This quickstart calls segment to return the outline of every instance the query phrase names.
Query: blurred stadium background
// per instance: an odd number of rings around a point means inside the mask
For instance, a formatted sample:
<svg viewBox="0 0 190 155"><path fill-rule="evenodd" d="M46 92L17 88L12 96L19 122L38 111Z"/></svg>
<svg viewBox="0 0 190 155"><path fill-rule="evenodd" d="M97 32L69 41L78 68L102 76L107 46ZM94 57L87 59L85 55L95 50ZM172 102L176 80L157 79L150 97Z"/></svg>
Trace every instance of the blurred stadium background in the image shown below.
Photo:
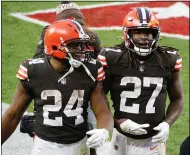
<svg viewBox="0 0 190 155"><path fill-rule="evenodd" d="M39 40L42 29L43 22L41 25L28 22L21 20L10 15L11 13L26 12L30 12L38 10L55 9L55 8L59 2L1 2L2 12L2 54L2 102L11 103L12 96L14 93L17 82L17 80L15 76L17 71L18 67L23 60L27 58L32 58L36 50L36 46ZM181 143L189 134L189 41L188 37L181 39L174 37L167 37L162 35L162 40L159 44L171 46L179 49L181 55L183 59L183 69L181 72L181 78L183 83L184 89L184 96L185 100L184 107L183 111L180 117L173 125L170 131L169 139L167 142L167 155L177 155L179 152L179 147ZM116 27L116 30L94 30L99 36L102 42L103 46L110 46L121 42L122 33ZM189 16L186 21L185 19L180 17L176 21L175 17L171 20L174 21L173 27L168 27L170 33L174 32L175 33L179 32L186 33L186 36L189 36ZM94 20L93 17L100 15L88 14L88 9L82 11L87 19L87 23L90 27L92 23L87 16L92 16L91 20L92 20L97 27L99 22L101 26L107 24L102 20ZM13 150L16 149L25 149L25 147L15 147L15 145L12 147L2 147L3 151L2 150L3 155L14 154L23 154ZM77 2L80 6L97 4L103 2ZM10 139L8 144L4 145L6 146L18 143L21 139L16 138L14 139ZM110 16L111 12L119 15L123 12L113 10L109 13L105 14L105 18ZM46 17L50 17L50 16L44 15L48 22L49 21L53 20ZM189 1L183 4L189 8ZM17 131L17 133L25 139L27 136L22 136L22 134ZM3 149L12 149L11 153ZM31 111L33 110L32 104L28 110ZM165 5L164 2L160 2L160 5ZM185 10L180 10L182 14ZM152 7L156 8L153 3L153 1ZM179 30L183 28L183 32ZM30 145L26 145L26 147L30 147ZM179 10L176 10L178 15ZM19 144L24 145L24 142ZM101 19L105 19L102 16ZM116 20L114 17L112 20ZM171 25L171 22L167 23ZM108 25L104 26L109 26L109 22ZM54 12L52 16L54 16Z"/></svg>

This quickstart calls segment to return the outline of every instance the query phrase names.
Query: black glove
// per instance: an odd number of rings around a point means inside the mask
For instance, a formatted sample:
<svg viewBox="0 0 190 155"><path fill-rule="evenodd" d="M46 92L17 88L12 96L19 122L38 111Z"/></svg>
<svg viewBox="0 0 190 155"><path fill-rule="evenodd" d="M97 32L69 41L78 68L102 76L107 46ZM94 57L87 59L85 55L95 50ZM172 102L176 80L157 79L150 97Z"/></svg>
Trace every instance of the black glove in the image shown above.
<svg viewBox="0 0 190 155"><path fill-rule="evenodd" d="M28 115L23 115L21 119L20 128L20 132L25 133L27 133L31 136L29 137L34 137L35 131L35 122L36 124L35 116L30 114L26 114Z"/></svg>

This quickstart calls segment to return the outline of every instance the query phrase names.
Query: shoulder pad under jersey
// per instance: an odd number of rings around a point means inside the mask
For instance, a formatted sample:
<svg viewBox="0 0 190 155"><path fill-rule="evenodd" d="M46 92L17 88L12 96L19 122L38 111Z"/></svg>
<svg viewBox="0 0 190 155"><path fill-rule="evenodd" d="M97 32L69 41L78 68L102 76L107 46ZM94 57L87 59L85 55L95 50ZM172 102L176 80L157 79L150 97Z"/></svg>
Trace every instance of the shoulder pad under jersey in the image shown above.
<svg viewBox="0 0 190 155"><path fill-rule="evenodd" d="M121 55L122 51L120 49L110 48L103 48L98 56L98 60L99 60L103 67L107 67L115 62L120 55Z"/></svg>
<svg viewBox="0 0 190 155"><path fill-rule="evenodd" d="M44 63L44 59L42 58L39 58L35 59L27 59L23 61L23 62L19 67L18 71L16 75L17 78L21 80L29 80L30 76L33 66L37 64Z"/></svg>
<svg viewBox="0 0 190 155"><path fill-rule="evenodd" d="M167 47L163 46L165 47L160 47L164 49L162 50L169 56L169 60L170 60L172 66L172 70L177 70L175 71L182 70L182 59L179 53L178 49L176 49L171 47Z"/></svg>

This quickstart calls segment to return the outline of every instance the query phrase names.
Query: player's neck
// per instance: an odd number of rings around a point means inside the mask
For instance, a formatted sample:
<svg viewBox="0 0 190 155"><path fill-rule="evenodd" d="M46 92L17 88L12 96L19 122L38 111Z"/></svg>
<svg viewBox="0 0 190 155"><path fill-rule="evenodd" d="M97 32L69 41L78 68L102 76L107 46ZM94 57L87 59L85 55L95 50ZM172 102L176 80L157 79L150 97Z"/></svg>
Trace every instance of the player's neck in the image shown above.
<svg viewBox="0 0 190 155"><path fill-rule="evenodd" d="M67 70L67 66L62 63L62 62L58 60L53 57L50 58L50 63L52 67L53 68L58 72L63 72Z"/></svg>

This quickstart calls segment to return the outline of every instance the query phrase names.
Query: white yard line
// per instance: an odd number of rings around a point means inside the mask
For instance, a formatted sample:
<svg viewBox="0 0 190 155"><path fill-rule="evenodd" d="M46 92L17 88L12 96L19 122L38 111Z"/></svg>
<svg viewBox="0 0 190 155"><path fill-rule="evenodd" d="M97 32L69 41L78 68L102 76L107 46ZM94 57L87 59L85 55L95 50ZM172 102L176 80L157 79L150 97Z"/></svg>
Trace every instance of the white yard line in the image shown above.
<svg viewBox="0 0 190 155"><path fill-rule="evenodd" d="M46 13L55 12L55 8L50 8L52 9L40 10L29 12L23 12L11 13L10 15L25 21L37 24L41 26L45 26L50 24L50 23L42 21L36 20L38 19L33 19L29 17L25 16L28 15L33 15L39 13ZM81 9L88 9L104 7L108 6L112 6L125 5L131 3L140 3L138 2L114 2L105 4L100 4L90 5L80 6ZM159 8L156 10L162 10L159 14L160 18L164 18L163 15L164 14L165 16L165 12L163 11L164 10L168 9L171 13L172 11L172 10L176 9L177 6L181 7L181 10L183 10L183 8L186 8L187 11L187 7L185 4L181 3L175 3L175 4L167 8ZM164 36L173 38L177 38L182 39L189 40L189 36L186 36L179 34L161 33L161 36ZM89 27L89 29L94 30L121 30L122 28L118 26L111 26L109 27ZM186 17L187 12L184 11L182 15ZM153 8L151 9L155 11L156 8ZM189 17L189 13L187 16L188 17Z"/></svg>

